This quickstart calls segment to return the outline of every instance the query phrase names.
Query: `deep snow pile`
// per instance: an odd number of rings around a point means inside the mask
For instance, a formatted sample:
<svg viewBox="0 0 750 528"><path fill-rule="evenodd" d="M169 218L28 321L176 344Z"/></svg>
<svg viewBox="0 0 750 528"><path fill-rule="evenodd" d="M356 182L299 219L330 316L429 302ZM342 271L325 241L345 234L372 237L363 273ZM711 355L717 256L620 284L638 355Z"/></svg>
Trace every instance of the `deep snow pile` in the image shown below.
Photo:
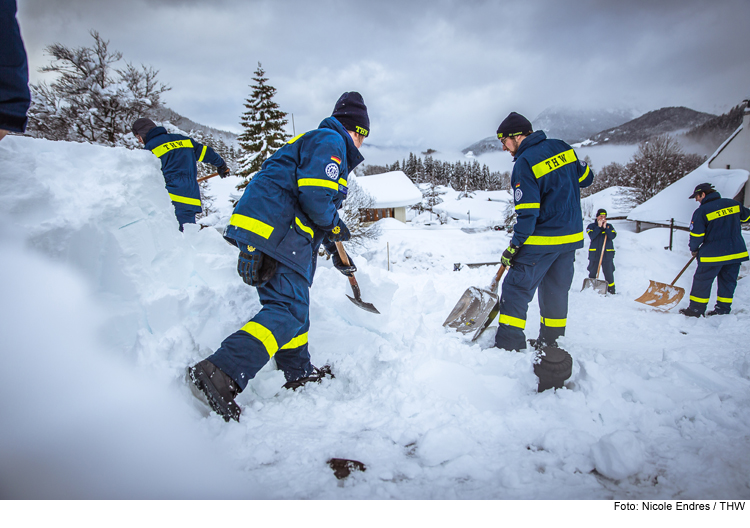
<svg viewBox="0 0 750 528"><path fill-rule="evenodd" d="M383 312L379 316L357 309L346 297L349 282L321 258L311 295L310 347L314 364L332 364L337 379L291 393L281 388L284 378L270 363L237 399L244 410L241 423L227 423L196 403L182 380L185 366L206 356L260 308L256 293L236 276L236 249L226 243L216 229L191 226L179 233L155 158L146 152L10 137L0 142L0 263L7 290L2 299L4 366L0 375L0 496L21 498L112 497L380 498L423 499L480 498L750 498L750 363L747 352L750 293L747 278L739 281L732 315L696 320L654 311L632 301L654 280L670 282L688 259L687 233L676 233L675 252L663 251L669 236L664 229L635 234L625 222L617 223L617 297L577 291L585 275L585 251L579 253L571 296L567 336L561 343L574 357L573 373L564 390L536 393L532 352L514 353L494 349L492 329L474 343L440 325L467 286L486 286L495 270L489 267L452 270L454 263L498 261L508 234L491 230L465 233L466 220L439 226L409 226L390 219L382 220L382 237L354 257L363 298ZM325 463L332 456L364 461L368 470L338 482ZM531 301L526 336L537 337L538 304ZM677 284L689 289L692 269Z"/></svg>

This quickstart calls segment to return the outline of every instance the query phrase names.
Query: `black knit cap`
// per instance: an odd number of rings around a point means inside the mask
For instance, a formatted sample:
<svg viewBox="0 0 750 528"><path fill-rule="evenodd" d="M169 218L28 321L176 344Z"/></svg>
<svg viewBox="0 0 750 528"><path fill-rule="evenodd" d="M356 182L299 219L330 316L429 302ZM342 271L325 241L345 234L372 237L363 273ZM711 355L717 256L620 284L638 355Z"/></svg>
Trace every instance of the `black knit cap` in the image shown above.
<svg viewBox="0 0 750 528"><path fill-rule="evenodd" d="M503 121L497 129L497 137L500 139L507 137L522 135L528 135L532 133L533 129L530 121L523 116L515 112L511 112Z"/></svg>
<svg viewBox="0 0 750 528"><path fill-rule="evenodd" d="M365 137L369 136L370 128L370 123L366 106L362 97L358 92L344 92L336 103L332 114L344 127L347 130L358 133Z"/></svg>
<svg viewBox="0 0 750 528"><path fill-rule="evenodd" d="M156 125L153 121L147 118L138 118L132 125L131 129L134 134L145 138L146 136Z"/></svg>
<svg viewBox="0 0 750 528"><path fill-rule="evenodd" d="M598 209L596 216L604 215L606 218L607 214L607 211L603 208L599 208L601 209Z"/></svg>
<svg viewBox="0 0 750 528"><path fill-rule="evenodd" d="M701 183L696 186L693 193L689 197L689 199L693 199L699 192L702 193L709 194L717 190L709 183Z"/></svg>

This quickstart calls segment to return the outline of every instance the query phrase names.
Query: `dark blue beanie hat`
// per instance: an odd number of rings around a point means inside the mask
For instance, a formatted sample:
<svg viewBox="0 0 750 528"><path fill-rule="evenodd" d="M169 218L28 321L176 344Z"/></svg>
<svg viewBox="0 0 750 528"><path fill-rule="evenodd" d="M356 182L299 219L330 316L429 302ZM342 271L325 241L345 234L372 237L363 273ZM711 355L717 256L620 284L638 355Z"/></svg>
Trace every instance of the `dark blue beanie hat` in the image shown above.
<svg viewBox="0 0 750 528"><path fill-rule="evenodd" d="M338 100L335 105L332 115L343 125L346 130L352 131L360 134L365 137L369 136L370 124L366 106L362 97L358 92L345 92Z"/></svg>
<svg viewBox="0 0 750 528"><path fill-rule="evenodd" d="M530 121L523 116L515 112L511 112L500 125L497 130L497 137L500 139L507 137L522 135L530 135L533 131Z"/></svg>

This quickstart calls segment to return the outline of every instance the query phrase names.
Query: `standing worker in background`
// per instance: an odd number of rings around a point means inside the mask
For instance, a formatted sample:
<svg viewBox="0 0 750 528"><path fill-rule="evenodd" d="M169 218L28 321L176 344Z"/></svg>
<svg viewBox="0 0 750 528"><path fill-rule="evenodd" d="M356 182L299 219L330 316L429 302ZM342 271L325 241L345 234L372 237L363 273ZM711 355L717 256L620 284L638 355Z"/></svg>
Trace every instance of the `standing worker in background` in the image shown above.
<svg viewBox="0 0 750 528"><path fill-rule="evenodd" d="M541 318L539 339L530 341L535 348L556 344L556 340L565 333L568 305L568 294L574 274L575 250L584 247L583 220L580 202L580 188L589 186L593 181L593 172L585 162L579 160L571 146L560 140L548 139L543 131L533 132L531 124L524 116L513 112L498 127L497 134L505 149L515 158L511 181L517 219L510 245L503 253L501 262L510 269L504 280L501 294L499 324L495 339L496 347L508 350L522 350L526 348L525 329L528 306L538 287Z"/></svg>
<svg viewBox="0 0 750 528"><path fill-rule="evenodd" d="M311 381L318 382L331 373L329 367L317 368L312 365L308 347L309 311L309 290L312 285L318 251L322 242L333 257L334 266L345 275L357 271L350 259L350 266L344 265L336 250L335 243L348 240L351 234L337 211L346 199L348 174L364 160L359 150L370 129L368 113L362 97L358 92L346 92L338 99L331 116L323 120L317 129L296 136L264 162L261 169L248 184L234 211L224 235L227 240L239 247L238 273L248 285L256 287L262 308L245 326L225 339L215 353L188 369L189 382L196 395L205 397L212 409L226 420L239 420L241 410L234 399L272 357L288 382L283 387L293 390Z"/></svg>
<svg viewBox="0 0 750 528"><path fill-rule="evenodd" d="M161 168L169 195L173 203L180 231L183 231L183 225L187 223L196 223L195 215L202 211L200 195L200 187L197 181L197 162L210 163L216 167L220 177L225 179L229 174L229 170L223 159L210 147L203 145L188 137L178 134L169 134L164 127L157 127L155 123L147 118L139 118L132 124L132 132L144 148L154 153L161 160Z"/></svg>
<svg viewBox="0 0 750 528"><path fill-rule="evenodd" d="M698 266L693 278L689 306L679 310L684 316L699 317L704 314L710 299L711 289L714 279L718 277L717 301L714 309L706 314L707 316L730 314L741 263L750 260L744 240L741 233L741 224L750 221L750 210L735 200L723 198L710 183L702 183L695 187L690 199L694 199L701 204L693 214L690 226L690 234L689 247L692 255L698 259Z"/></svg>
<svg viewBox="0 0 750 528"><path fill-rule="evenodd" d="M29 108L31 99L28 84L28 67L27 58L16 17L17 6L15 0L0 0L0 140L9 132L24 133L27 125L27 112Z"/></svg>
<svg viewBox="0 0 750 528"><path fill-rule="evenodd" d="M617 234L613 226L607 222L607 211L602 208L597 211L596 221L588 225L586 231L590 239L588 273L589 271L589 278L597 278L600 260L604 276L607 282L607 293L612 294L616 293L615 289L614 270L615 272L614 259L615 251L613 241ZM601 252L604 245L604 238L606 235L606 245L604 256L601 258Z"/></svg>

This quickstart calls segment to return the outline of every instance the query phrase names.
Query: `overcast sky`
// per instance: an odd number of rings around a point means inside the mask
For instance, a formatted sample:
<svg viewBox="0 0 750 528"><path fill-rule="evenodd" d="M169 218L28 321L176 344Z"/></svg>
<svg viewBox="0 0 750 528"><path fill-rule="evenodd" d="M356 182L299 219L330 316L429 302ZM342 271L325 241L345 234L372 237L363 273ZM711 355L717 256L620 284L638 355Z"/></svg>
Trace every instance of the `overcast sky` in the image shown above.
<svg viewBox="0 0 750 528"><path fill-rule="evenodd" d="M159 69L159 79L173 88L162 98L167 106L199 123L239 133L239 120L258 61L262 63L282 110L293 114L297 133L317 126L321 119L329 115L338 96L345 91L360 91L369 109L372 145L459 149L494 133L500 121L512 110L533 118L549 106L632 108L645 112L669 105L721 114L750 95L750 0L489 1L475 0L390 1L285 0L20 0L18 17L29 58L31 82L45 79L36 70L50 61L43 48L55 42L73 47L93 45L89 30L95 30L130 62Z"/></svg>

